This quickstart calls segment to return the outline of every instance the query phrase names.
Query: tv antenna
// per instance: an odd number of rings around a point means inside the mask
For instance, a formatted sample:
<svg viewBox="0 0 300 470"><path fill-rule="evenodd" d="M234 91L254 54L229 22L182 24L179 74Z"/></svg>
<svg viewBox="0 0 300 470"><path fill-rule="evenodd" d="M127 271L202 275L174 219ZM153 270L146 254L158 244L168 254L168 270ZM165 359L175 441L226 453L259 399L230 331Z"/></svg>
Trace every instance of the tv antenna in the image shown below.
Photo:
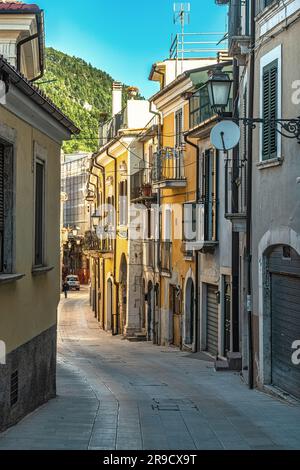
<svg viewBox="0 0 300 470"><path fill-rule="evenodd" d="M190 17L191 7L189 2L181 2L179 3L174 3L174 24L180 24L182 29L182 34L184 34L185 26L186 25L190 23Z"/></svg>
<svg viewBox="0 0 300 470"><path fill-rule="evenodd" d="M174 3L173 10L174 8L174 24L181 24L181 35L177 34L177 52L181 52L181 70L183 67L183 63L185 47L185 26L190 24L190 18L191 6L190 2L180 2L178 3ZM177 55L177 61L178 59L178 53Z"/></svg>

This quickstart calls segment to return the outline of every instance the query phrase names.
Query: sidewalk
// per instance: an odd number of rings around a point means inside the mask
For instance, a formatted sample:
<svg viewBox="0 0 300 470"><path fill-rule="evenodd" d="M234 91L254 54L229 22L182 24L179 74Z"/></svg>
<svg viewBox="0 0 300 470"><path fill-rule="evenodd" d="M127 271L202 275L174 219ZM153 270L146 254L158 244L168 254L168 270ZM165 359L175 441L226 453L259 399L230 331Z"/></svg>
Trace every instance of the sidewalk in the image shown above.
<svg viewBox="0 0 300 470"><path fill-rule="evenodd" d="M202 355L197 359L190 354L172 348L158 347L148 343L130 343L101 331L88 306L85 292L72 294L61 303L59 345L58 382L58 397L34 412L13 428L0 436L0 449L144 449L151 450L178 449L300 449L300 406L282 402L256 390L250 391L238 375L230 372L216 373L211 362L204 360Z"/></svg>

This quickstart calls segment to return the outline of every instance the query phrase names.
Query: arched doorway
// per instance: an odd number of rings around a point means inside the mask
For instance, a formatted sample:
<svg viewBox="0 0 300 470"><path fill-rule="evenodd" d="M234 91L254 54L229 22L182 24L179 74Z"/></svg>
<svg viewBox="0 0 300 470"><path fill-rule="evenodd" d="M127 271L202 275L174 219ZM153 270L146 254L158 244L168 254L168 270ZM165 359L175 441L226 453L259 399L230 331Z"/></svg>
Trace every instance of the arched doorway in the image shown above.
<svg viewBox="0 0 300 470"><path fill-rule="evenodd" d="M118 325L119 323L118 332L119 334L123 334L126 322L127 300L127 260L125 254L122 254L120 265L120 276L119 299L119 320Z"/></svg>
<svg viewBox="0 0 300 470"><path fill-rule="evenodd" d="M185 345L192 345L194 342L194 328L195 320L194 322L195 310L195 305L194 284L193 279L189 278L186 284L185 301Z"/></svg>
<svg viewBox="0 0 300 470"><path fill-rule="evenodd" d="M110 277L107 281L107 293L106 300L107 298L106 309L105 329L108 331L111 330L112 326L113 312L114 305L113 304L113 283Z"/></svg>
<svg viewBox="0 0 300 470"><path fill-rule="evenodd" d="M150 342L153 338L153 284L150 280L148 283L147 296L147 338Z"/></svg>
<svg viewBox="0 0 300 470"><path fill-rule="evenodd" d="M300 366L293 363L293 345L295 341L300 340L300 257L298 253L288 245L278 245L268 250L266 257L266 279L264 284L265 312L268 321L264 328L264 333L266 340L264 343L267 344L267 338L271 340L268 346L269 352L269 362L271 366L270 380L271 384L300 399Z"/></svg>

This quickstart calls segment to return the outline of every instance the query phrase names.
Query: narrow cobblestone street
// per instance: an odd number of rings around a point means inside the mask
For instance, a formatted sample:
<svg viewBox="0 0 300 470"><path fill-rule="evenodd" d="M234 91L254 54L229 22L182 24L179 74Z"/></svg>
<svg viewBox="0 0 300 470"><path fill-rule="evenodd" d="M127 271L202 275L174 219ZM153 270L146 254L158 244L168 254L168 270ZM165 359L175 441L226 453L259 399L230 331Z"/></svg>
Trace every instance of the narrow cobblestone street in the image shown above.
<svg viewBox="0 0 300 470"><path fill-rule="evenodd" d="M59 331L58 396L0 436L0 449L145 449L149 450L176 449L300 449L300 407L281 402L258 391L250 391L237 374L229 373L215 373L212 362L205 360L205 356L194 355L171 348L153 346L149 343L131 343L101 331L88 305L87 290L83 289L80 293L70 293L69 298L61 301L59 316Z"/></svg>

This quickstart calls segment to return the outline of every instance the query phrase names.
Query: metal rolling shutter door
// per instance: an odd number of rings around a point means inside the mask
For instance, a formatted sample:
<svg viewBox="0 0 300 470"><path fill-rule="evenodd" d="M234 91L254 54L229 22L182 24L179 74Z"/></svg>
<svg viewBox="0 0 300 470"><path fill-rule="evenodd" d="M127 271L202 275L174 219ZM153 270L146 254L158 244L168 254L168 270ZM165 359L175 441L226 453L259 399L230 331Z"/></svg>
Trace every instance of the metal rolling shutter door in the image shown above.
<svg viewBox="0 0 300 470"><path fill-rule="evenodd" d="M271 353L272 367L272 384L282 389L290 394L300 398L300 366L292 364L292 343L296 340L300 340L300 257L294 250L290 249L290 258L283 258L283 246L278 246L270 256L269 269L271 276L271 343L272 349Z"/></svg>
<svg viewBox="0 0 300 470"><path fill-rule="evenodd" d="M218 308L217 297L218 287L211 285L207 285L207 351L215 356L218 354Z"/></svg>

